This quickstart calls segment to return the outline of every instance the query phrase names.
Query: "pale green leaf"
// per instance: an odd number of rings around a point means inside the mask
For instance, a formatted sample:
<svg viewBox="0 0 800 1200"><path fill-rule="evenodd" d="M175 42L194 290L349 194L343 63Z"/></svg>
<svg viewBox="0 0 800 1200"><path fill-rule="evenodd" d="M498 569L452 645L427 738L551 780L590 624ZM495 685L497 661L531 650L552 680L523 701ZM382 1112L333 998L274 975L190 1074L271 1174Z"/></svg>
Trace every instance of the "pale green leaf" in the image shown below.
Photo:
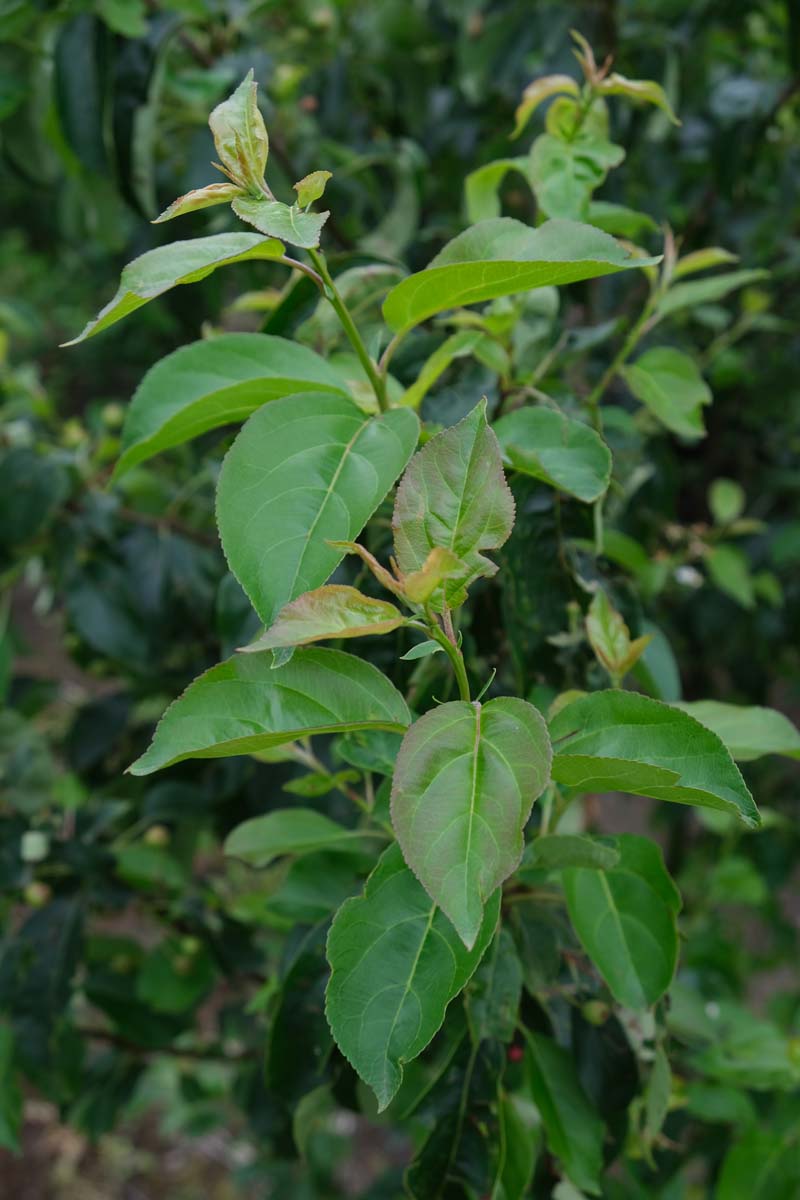
<svg viewBox="0 0 800 1200"><path fill-rule="evenodd" d="M659 302L656 311L658 317L663 318L683 309L700 305L716 303L735 290L768 277L769 272L763 269L745 269L703 279L677 284L670 288Z"/></svg>
<svg viewBox="0 0 800 1200"><path fill-rule="evenodd" d="M752 797L721 739L686 713L663 703L635 693L610 690L589 694L563 707L552 720L549 728L555 749L551 776L559 783L587 792L621 792L716 809L738 816L747 826L756 827L760 819Z"/></svg>
<svg viewBox="0 0 800 1200"><path fill-rule="evenodd" d="M742 706L715 701L707 700L695 702L682 702L674 705L690 715L717 735L727 747L732 757L739 761L750 761L767 754L778 754L800 759L800 732L784 714L769 708L754 706Z"/></svg>
<svg viewBox="0 0 800 1200"><path fill-rule="evenodd" d="M313 647L297 650L289 663L274 670L272 653L236 655L199 676L167 710L156 728L150 747L129 769L132 774L145 775L188 758L211 758L250 754L317 733L339 733L351 730L389 730L401 732L410 724L411 717L403 697L382 673L365 661L336 650Z"/></svg>
<svg viewBox="0 0 800 1200"><path fill-rule="evenodd" d="M439 547L453 553L462 565L453 571L430 601L437 610L445 603L454 608L464 602L467 587L478 577L495 575L498 567L482 552L500 547L512 532L515 504L504 478L498 441L486 422L486 404L483 400L463 420L434 437L413 457L398 487L392 523L399 569L405 574L422 570L433 549Z"/></svg>
<svg viewBox="0 0 800 1200"><path fill-rule="evenodd" d="M403 394L402 404L417 409L426 394L452 362L457 359L474 353L475 348L487 337L481 330L460 330L447 338L424 363L415 381Z"/></svg>
<svg viewBox="0 0 800 1200"><path fill-rule="evenodd" d="M152 223L162 223L179 216L208 207L232 201L236 197L242 194L241 189L234 184L228 183L206 185L201 188L193 190L181 196L170 204Z"/></svg>
<svg viewBox="0 0 800 1200"><path fill-rule="evenodd" d="M248 652L297 646L325 639L357 637L386 633L396 629L406 621L403 614L391 603L366 596L353 587L345 585L327 585L304 594L287 604L279 613L274 623L255 641L243 649Z"/></svg>
<svg viewBox="0 0 800 1200"><path fill-rule="evenodd" d="M493 428L507 460L514 469L530 475L586 502L597 500L606 490L610 480L612 462L610 450L596 432L585 424L545 407L525 407L507 414L494 423Z"/></svg>
<svg viewBox="0 0 800 1200"><path fill-rule="evenodd" d="M677 962L678 950L677 914L680 908L680 896L664 865L660 848L648 838L623 835L608 841L619 853L618 863L605 871L588 868L569 868L562 876L570 919L584 949L605 980L616 1000L626 1007L641 1010L654 1004L671 984Z"/></svg>
<svg viewBox="0 0 800 1200"><path fill-rule="evenodd" d="M474 170L465 179L465 203L467 219L472 223L500 216L501 206L499 194L500 188L507 174L511 171L516 171L523 175L527 181L528 157L498 159Z"/></svg>
<svg viewBox="0 0 800 1200"><path fill-rule="evenodd" d="M560 1161L568 1177L576 1186L593 1195L599 1195L603 1160L604 1125L583 1091L572 1056L546 1035L525 1031L527 1073L533 1098L541 1116L549 1149Z"/></svg>
<svg viewBox="0 0 800 1200"><path fill-rule="evenodd" d="M621 368L620 372L636 398L641 401L666 428L687 439L696 439L705 435L702 407L712 402L712 394L693 359L679 351L669 347L655 347L645 352L633 363Z"/></svg>
<svg viewBox="0 0 800 1200"><path fill-rule="evenodd" d="M545 216L580 221L588 219L591 194L604 182L609 169L620 164L626 155L623 148L603 138L586 133L578 135L574 140L566 141L551 133L544 133L537 138L531 149L528 173L539 207Z"/></svg>
<svg viewBox="0 0 800 1200"><path fill-rule="evenodd" d="M328 939L327 953L332 972L326 995L326 1014L337 1045L361 1077L375 1091L381 1111L388 1105L402 1082L404 1065L422 1052L442 1025L448 1004L464 988L492 938L498 921L500 893L496 892L487 905L483 925L471 951L465 949L446 917L431 901L404 862L398 845L390 846L367 881L363 895L346 901L335 917Z"/></svg>
<svg viewBox="0 0 800 1200"><path fill-rule="evenodd" d="M481 927L484 902L520 863L523 849L522 832L533 805L548 781L551 753L545 722L535 707L520 699L501 697L482 704L459 701L443 704L418 720L406 734L395 764L391 802L392 823L407 863L433 899L439 904L468 948L473 945Z"/></svg>
<svg viewBox="0 0 800 1200"><path fill-rule="evenodd" d="M274 810L267 814L250 819L237 826L226 838L224 850L227 855L240 859L257 868L265 867L282 854L296 856L321 850L332 851L341 850L350 851L360 847L367 838L383 837L380 833L345 828L314 809L291 808Z"/></svg>
<svg viewBox="0 0 800 1200"><path fill-rule="evenodd" d="M668 1058L662 1045L658 1044L644 1094L644 1135L651 1143L660 1133L669 1110L672 1087L672 1075Z"/></svg>
<svg viewBox="0 0 800 1200"><path fill-rule="evenodd" d="M635 241L644 234L658 231L658 224L649 215L619 204L600 200L590 201L588 219L591 224L613 236Z"/></svg>
<svg viewBox="0 0 800 1200"><path fill-rule="evenodd" d="M123 269L117 293L77 337L62 345L74 345L102 331L173 287L201 280L221 266L254 259L275 259L283 256L284 248L280 241L246 233L226 233L202 238L190 239L155 248L135 259Z"/></svg>
<svg viewBox="0 0 800 1200"><path fill-rule="evenodd" d="M278 400L259 409L247 422L223 462L217 496L217 518L223 547L231 568L267 627L284 605L304 592L324 584L345 553L331 541L353 541L387 493L413 453L418 438L418 419L409 409L395 409L379 417L369 417L343 396L308 392Z"/></svg>
<svg viewBox="0 0 800 1200"><path fill-rule="evenodd" d="M613 608L605 592L601 589L594 594L586 619L587 636L597 658L608 672L614 685L618 686L643 654L651 639L649 634L631 641L628 627L620 613Z"/></svg>
<svg viewBox="0 0 800 1200"><path fill-rule="evenodd" d="M114 474L117 479L137 464L170 447L176 446L213 428L242 421L267 402L295 393L313 390L347 394L345 382L324 359L305 346L281 338L255 333L226 333L179 348L150 369L138 387L127 410L122 437L122 452Z"/></svg>
<svg viewBox="0 0 800 1200"><path fill-rule="evenodd" d="M436 641L427 640L416 645L400 657L403 661L414 661L430 656L434 654L443 652L442 648Z"/></svg>
<svg viewBox="0 0 800 1200"><path fill-rule="evenodd" d="M313 248L318 247L322 229L329 216L328 212L318 213L306 212L296 206L289 206L277 200L241 196L233 200L232 207L235 214L264 234L302 248Z"/></svg>
<svg viewBox="0 0 800 1200"><path fill-rule="evenodd" d="M647 80L633 80L614 72L599 82L597 86L599 92L604 95L623 95L632 100L652 104L663 110L673 124L677 125L681 124L671 106L668 98L662 86L655 81Z"/></svg>
<svg viewBox="0 0 800 1200"><path fill-rule="evenodd" d="M550 221L535 229L511 218L493 218L474 225L447 244L426 269L405 279L390 291L383 305L384 318L395 332L406 331L438 312L544 286L560 285L657 263L660 259L635 259L610 236L595 228L568 221Z"/></svg>
<svg viewBox="0 0 800 1200"><path fill-rule="evenodd" d="M328 180L332 177L332 172L325 170L317 170L307 175L292 186L297 193L297 202L300 207L304 208L321 198L325 191Z"/></svg>
<svg viewBox="0 0 800 1200"><path fill-rule="evenodd" d="M709 507L715 522L719 525L727 525L736 520L744 511L746 499L744 490L737 481L725 478L718 478L713 481L709 488L708 497Z"/></svg>
<svg viewBox="0 0 800 1200"><path fill-rule="evenodd" d="M680 258L674 268L672 278L677 279L715 267L724 265L728 265L738 261L738 256L721 247L708 247L690 253Z"/></svg>
<svg viewBox="0 0 800 1200"><path fill-rule="evenodd" d="M534 111L545 100L555 95L579 95L580 90L577 81L570 76L562 74L555 74L536 79L525 88L521 101L515 112L515 127L512 134L512 139L518 137L523 131Z"/></svg>
<svg viewBox="0 0 800 1200"><path fill-rule="evenodd" d="M744 608L749 610L755 607L754 585L747 556L737 547L729 543L722 543L713 547L708 553L705 561L713 583L723 592Z"/></svg>
<svg viewBox="0 0 800 1200"><path fill-rule="evenodd" d="M268 135L257 102L257 86L251 69L242 82L230 97L215 108L209 118L209 124L222 165L234 181L255 192L261 189L269 151Z"/></svg>

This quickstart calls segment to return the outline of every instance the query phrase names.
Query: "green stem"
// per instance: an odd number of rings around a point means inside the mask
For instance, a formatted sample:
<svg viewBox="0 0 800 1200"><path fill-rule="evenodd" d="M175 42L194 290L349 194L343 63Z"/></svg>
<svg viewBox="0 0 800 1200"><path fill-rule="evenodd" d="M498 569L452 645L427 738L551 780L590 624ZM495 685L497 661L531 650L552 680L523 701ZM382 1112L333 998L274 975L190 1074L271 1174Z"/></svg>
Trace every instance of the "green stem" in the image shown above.
<svg viewBox="0 0 800 1200"><path fill-rule="evenodd" d="M463 656L459 648L438 625L430 627L428 631L430 635L442 648L448 656L453 667L461 699L470 702L471 694Z"/></svg>
<svg viewBox="0 0 800 1200"><path fill-rule="evenodd" d="M631 328L620 349L600 379L586 399L586 403L590 411L592 422L596 431L602 434L602 419L600 411L600 403L607 389L618 372L635 348L645 331L651 316L655 298L651 297L639 318Z"/></svg>
<svg viewBox="0 0 800 1200"><path fill-rule="evenodd" d="M379 373L367 350L362 338L340 294L328 269L324 256L316 249L309 249L308 253L324 285L324 293L336 312L343 329L358 357L373 388L380 411L386 411L388 406L385 381Z"/></svg>

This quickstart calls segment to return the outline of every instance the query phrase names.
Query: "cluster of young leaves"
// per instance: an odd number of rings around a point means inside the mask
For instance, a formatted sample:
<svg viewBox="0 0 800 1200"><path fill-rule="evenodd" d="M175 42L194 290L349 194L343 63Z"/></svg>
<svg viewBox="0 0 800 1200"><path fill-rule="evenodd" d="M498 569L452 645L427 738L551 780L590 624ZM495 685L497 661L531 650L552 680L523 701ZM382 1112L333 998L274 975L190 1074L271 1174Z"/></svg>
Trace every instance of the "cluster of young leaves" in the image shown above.
<svg viewBox="0 0 800 1200"><path fill-rule="evenodd" d="M534 230L498 215L459 235L429 264L385 296L375 355L344 325L356 357L325 356L274 334L222 334L176 352L147 374L126 419L118 476L201 433L247 419L227 456L218 483L218 523L226 558L264 627L227 640L231 648L251 644L200 677L166 713L150 748L133 766L136 775L191 758L285 757L309 771L291 785L304 798L338 791L366 811L356 826L341 810L271 809L230 834L228 851L275 875L236 898L230 911L258 930L319 925L287 952L269 1005L268 1087L296 1104L295 1141L304 1154L324 1129L349 1073L335 1054L320 1003L327 974L320 950L331 911L326 1011L338 1047L385 1107L386 1118L415 1129L419 1150L406 1182L412 1194L546 1194L604 1190L603 1161L620 1153L628 1114L628 1162L651 1162L668 1108L704 1119L709 1097L682 1095L664 1056L667 1033L688 1047L681 1068L724 1105L724 1088L749 1085L789 1091L797 1083L790 1046L771 1024L752 1057L742 1038L744 1010L687 1013L674 983L679 902L657 848L641 837L596 838L570 830L582 793L621 792L702 807L711 820L755 822L753 802L730 758L798 752L797 732L775 713L712 703L668 707L669 650L634 612L627 622L609 598L617 582L599 562L602 588L557 646L566 661L591 647L615 689L634 670L652 698L617 691L550 697L529 685L542 677L527 666L524 699L508 697L513 686L501 657L491 700L472 700L490 672L464 640L475 639L472 608L490 597L497 567L485 554L517 555L548 502L571 513L579 532L570 540L574 579L586 583L584 558L602 548L606 562L619 563L652 599L691 558L711 564L742 516L723 489L714 488L713 524L657 561L602 518L613 466L615 483L626 487L625 452L630 446L608 406L550 396L536 325L549 336L556 297L549 288L643 264L654 305L638 333L650 333L657 306L680 287L667 255L660 276L595 229L552 220ZM124 280L107 325L172 285L199 277L245 255L287 264L276 227L161 248ZM160 1013L187 1014L208 993L220 967L202 939L168 938L144 964L134 943L113 948L135 971L140 1002ZM420 453L416 412L449 364L471 357L501 378L506 412L476 403L474 391L461 422L428 403ZM176 854L153 839L117 850L120 873L179 898L187 877L173 867ZM383 671L342 650L306 648L310 642L382 633L400 651L410 630L426 639L405 654L414 657L407 698L386 677L398 679L389 651L375 650ZM388 366L424 343L417 327L447 311L456 330L405 387ZM259 196L260 139L247 159L246 129L232 131L234 185L254 206L273 202ZM318 338L330 301L344 309L345 280L332 281L321 256L301 266L317 272L321 308L309 322L308 340ZM402 473L392 523L396 561L376 520L362 543L355 541ZM91 1000L118 1031L130 1019L104 980L92 988ZM704 404L675 370L665 385L668 413ZM632 342L612 373L669 430L671 427L626 375ZM748 1146L773 1135L737 1111L735 1127L747 1130ZM514 582L498 577L507 613L522 621ZM385 591L340 564L347 551L359 557ZM335 756L312 754L309 736L335 735ZM431 706L453 671L462 699ZM114 975L112 948L91 940L102 973ZM524 855L522 836L532 804L543 792ZM504 464L521 513L516 529ZM499 885L506 883L503 926L498 927ZM594 540L579 520L594 507ZM627 1083L610 1099L609 1082L617 1072ZM263 942L248 964L264 971ZM771 1064L757 1083L752 1058ZM551 889L563 898L553 921ZM670 990L669 1031L661 998Z"/></svg>

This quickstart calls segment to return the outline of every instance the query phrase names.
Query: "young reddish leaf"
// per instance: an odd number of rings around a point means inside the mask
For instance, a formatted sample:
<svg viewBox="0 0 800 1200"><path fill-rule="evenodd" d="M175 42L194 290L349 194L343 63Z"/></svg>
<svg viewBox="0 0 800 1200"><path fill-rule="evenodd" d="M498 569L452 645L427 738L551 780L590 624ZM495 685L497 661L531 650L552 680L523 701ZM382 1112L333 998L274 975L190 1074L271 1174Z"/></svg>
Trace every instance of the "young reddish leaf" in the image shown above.
<svg viewBox="0 0 800 1200"><path fill-rule="evenodd" d="M171 203L152 223L162 223L182 215L208 207L231 201L238 196L242 195L242 190L233 183L215 183L191 191L183 195Z"/></svg>
<svg viewBox="0 0 800 1200"><path fill-rule="evenodd" d="M565 94L577 96L580 90L577 82L573 77L562 74L556 74L536 79L525 88L521 101L515 112L515 125L511 138L517 138L523 131L535 109L545 100L555 95L561 95Z"/></svg>
<svg viewBox="0 0 800 1200"><path fill-rule="evenodd" d="M302 595L285 606L271 627L253 643L243 648L247 652L302 645L324 639L356 637L390 632L404 623L404 616L393 604L366 596L353 587L341 585L327 585Z"/></svg>
<svg viewBox="0 0 800 1200"><path fill-rule="evenodd" d="M257 86L252 68L232 95L213 110L209 118L209 122L218 155L227 174L238 184L249 191L261 192L269 149L268 136L257 101Z"/></svg>

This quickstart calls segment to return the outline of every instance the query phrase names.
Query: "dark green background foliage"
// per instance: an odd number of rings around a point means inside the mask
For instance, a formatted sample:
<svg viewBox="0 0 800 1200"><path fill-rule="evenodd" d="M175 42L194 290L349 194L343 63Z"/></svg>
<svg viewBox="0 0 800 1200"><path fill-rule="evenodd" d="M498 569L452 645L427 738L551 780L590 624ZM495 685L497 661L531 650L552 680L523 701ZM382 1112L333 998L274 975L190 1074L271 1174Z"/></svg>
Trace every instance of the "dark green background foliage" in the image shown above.
<svg viewBox="0 0 800 1200"><path fill-rule="evenodd" d="M385 1114L334 1044L323 1011L330 915L361 888L378 855L370 839L250 866L223 853L224 838L245 820L297 804L355 829L354 785L385 815L398 734L314 738L314 758L279 753L180 762L162 776L125 775L169 701L262 628L221 554L212 512L218 475L235 430L210 430L111 481L125 407L146 371L167 352L225 330L296 338L345 371L353 369L346 341L308 278L267 262L244 263L162 297L119 327L70 351L56 350L94 315L128 260L170 240L243 229L225 206L182 217L180 228L149 224L177 195L209 182L208 114L253 67L270 139L269 182L280 199L311 169L331 170L323 246L335 274L374 265L340 281L371 354L379 353L380 301L407 270L417 271L467 225L464 179L481 165L522 154L544 127L538 110L520 141L509 141L522 89L536 76L577 72L568 31L576 27L623 75L662 82L683 123L675 128L660 109L611 99L612 138L628 152L598 196L651 216L630 238L659 255L667 225L687 252L720 245L766 275L679 313L641 349L670 344L698 363L713 394L703 439L675 438L634 402L635 379L614 377L603 400L616 480L605 501L605 554L594 555L592 509L524 473L510 477L518 514L495 580L479 582L462 617L464 655L477 691L496 669L489 696L523 695L545 711L558 692L609 686L587 640L584 616L599 584L635 635L658 631L627 685L665 701L716 700L800 712L800 378L799 367L800 16L794 0L607 0L590 3L356 0L76 0L58 3L0 3L0 402L0 913L0 1196L127 1196L131 1179L142 1196L375 1197L432 1196L573 1198L601 1183L609 1200L790 1199L800 1194L800 1018L797 764L784 757L738 753L764 822L754 833L724 814L621 795L590 796L566 811L557 832L603 838L570 845L568 867L531 848L506 893L504 930ZM642 273L625 273L561 289L558 313L530 292L525 332L538 387L571 411L603 374L645 298ZM613 891L644 870L648 920L674 931L676 901L661 867L641 868L641 833L656 839L682 895L680 961L639 980L642 1002L609 974L580 919L581 891L601 877ZM425 395L420 414L432 429L452 426L485 395L493 416L508 398L489 352L456 358ZM444 654L399 662L417 639L405 628L358 645L421 712L456 696ZM401 390L454 329L432 320L403 342L391 364ZM510 172L499 189L504 214L535 224L537 204L522 177ZM57 1121L71 1129L56 1179L41 1145ZM364 541L384 563L391 549L387 502ZM380 593L351 557L335 578Z"/></svg>

